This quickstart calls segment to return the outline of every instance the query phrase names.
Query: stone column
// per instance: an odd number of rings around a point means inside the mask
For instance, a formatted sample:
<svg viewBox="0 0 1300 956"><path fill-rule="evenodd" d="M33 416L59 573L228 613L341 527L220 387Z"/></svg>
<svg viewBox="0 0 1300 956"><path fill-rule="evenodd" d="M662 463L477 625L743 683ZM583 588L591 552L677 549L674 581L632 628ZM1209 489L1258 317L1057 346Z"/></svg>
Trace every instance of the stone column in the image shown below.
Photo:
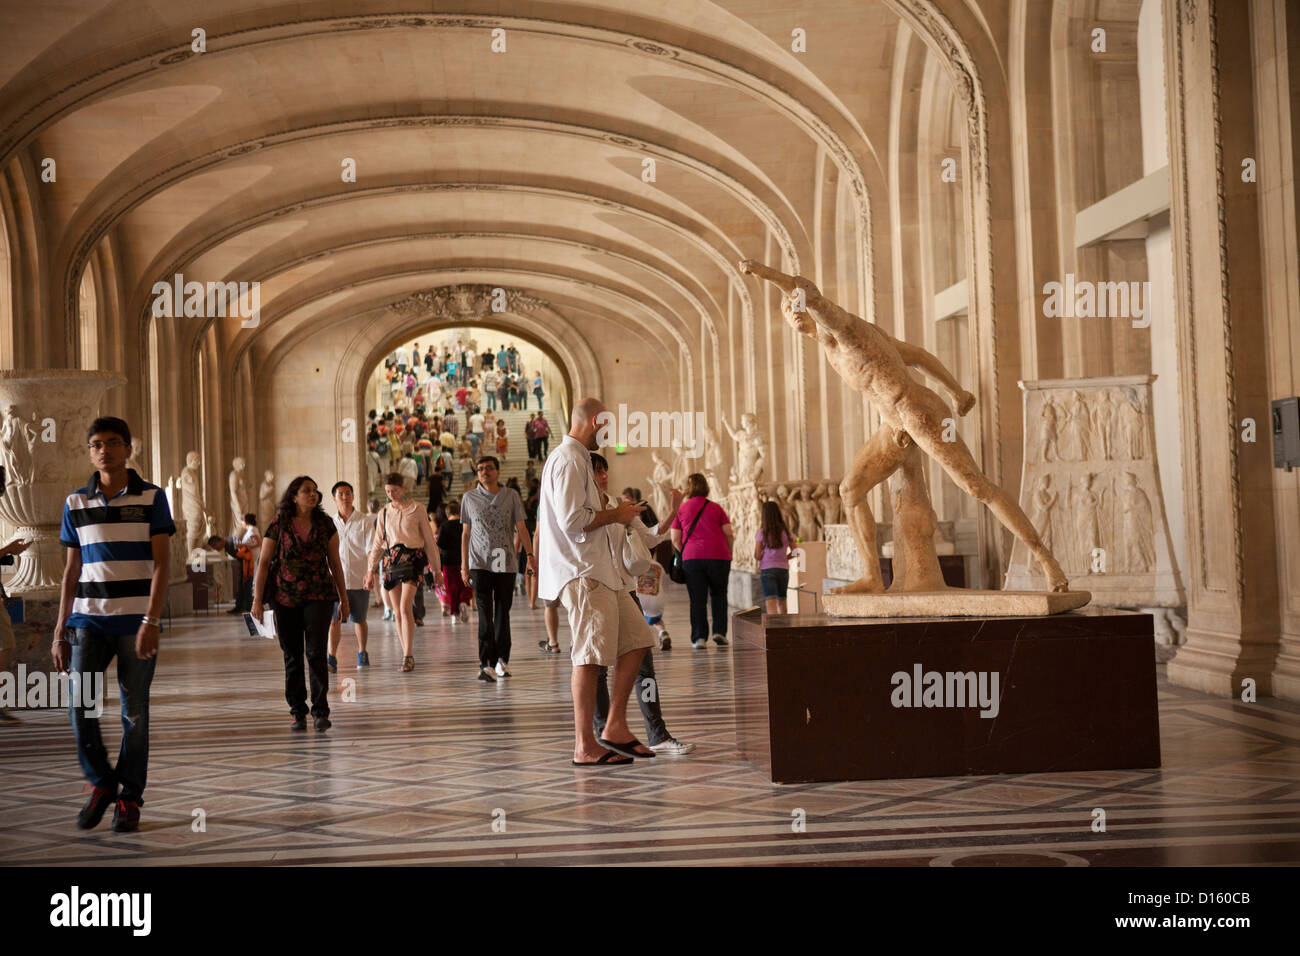
<svg viewBox="0 0 1300 956"><path fill-rule="evenodd" d="M1255 680L1259 694L1271 694L1271 678L1278 651L1278 580L1270 450L1266 438L1251 443L1243 440L1243 419L1251 418L1262 427L1269 421L1267 347L1260 264L1260 198L1257 184L1243 178L1243 160L1256 156L1250 6L1211 0L1164 0L1172 226L1188 564L1185 582L1188 602L1187 643L1167 666L1170 682L1212 693L1237 696L1246 677Z"/></svg>

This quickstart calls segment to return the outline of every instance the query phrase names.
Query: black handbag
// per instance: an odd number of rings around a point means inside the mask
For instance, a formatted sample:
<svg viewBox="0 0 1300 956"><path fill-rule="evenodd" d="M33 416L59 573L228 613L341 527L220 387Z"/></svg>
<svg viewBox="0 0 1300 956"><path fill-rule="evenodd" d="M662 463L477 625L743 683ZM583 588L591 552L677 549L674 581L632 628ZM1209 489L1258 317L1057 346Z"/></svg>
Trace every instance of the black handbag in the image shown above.
<svg viewBox="0 0 1300 956"><path fill-rule="evenodd" d="M685 575L682 560L682 554L692 532L710 503L706 500L705 504L698 511L682 541L682 550L674 550L673 558L668 570L669 577L673 581L680 584L685 582Z"/></svg>
<svg viewBox="0 0 1300 956"><path fill-rule="evenodd" d="M400 555L396 561L390 560L385 568L383 584L385 590L391 590L404 580L419 580L422 569L419 564L417 552L402 545L397 545ZM387 546L386 517L386 506L381 519L383 530L383 540Z"/></svg>

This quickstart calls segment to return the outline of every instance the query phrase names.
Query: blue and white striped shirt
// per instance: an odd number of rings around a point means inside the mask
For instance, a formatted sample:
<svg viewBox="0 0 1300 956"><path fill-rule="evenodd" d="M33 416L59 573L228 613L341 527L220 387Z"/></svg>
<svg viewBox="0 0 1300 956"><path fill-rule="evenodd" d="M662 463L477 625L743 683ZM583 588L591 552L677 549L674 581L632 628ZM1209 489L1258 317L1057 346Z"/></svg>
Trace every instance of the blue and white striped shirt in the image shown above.
<svg viewBox="0 0 1300 956"><path fill-rule="evenodd" d="M99 488L99 472L93 474L88 485L66 497L60 539L63 546L80 548L81 570L72 612L65 626L95 629L110 636L136 633L149 606L154 566L151 537L158 534L174 534L176 530L165 493L159 487L143 480L133 469L128 469L128 484L109 501Z"/></svg>

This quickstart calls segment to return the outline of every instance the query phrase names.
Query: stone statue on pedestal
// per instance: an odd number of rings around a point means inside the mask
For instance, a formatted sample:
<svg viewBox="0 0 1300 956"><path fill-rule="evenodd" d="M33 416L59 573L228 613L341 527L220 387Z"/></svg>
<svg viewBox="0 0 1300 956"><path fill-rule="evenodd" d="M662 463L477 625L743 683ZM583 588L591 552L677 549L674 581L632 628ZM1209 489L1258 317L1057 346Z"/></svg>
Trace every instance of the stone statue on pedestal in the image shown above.
<svg viewBox="0 0 1300 956"><path fill-rule="evenodd" d="M242 517L251 511L251 497L248 484L245 460L241 457L235 457L232 462L232 469L228 476L228 482L232 512L232 529L230 533L234 535L239 533Z"/></svg>
<svg viewBox="0 0 1300 956"><path fill-rule="evenodd" d="M741 271L777 285L782 293L782 313L794 331L813 339L848 386L868 398L881 416L882 426L858 452L841 486L846 514L864 564L865 575L835 593L847 596L867 596L884 591L876 547L876 521L869 508L869 491L900 471L896 494L895 553L903 552L907 576L894 578L897 591L943 592L918 601L896 602L910 613L975 614L1054 613L1087 603L1087 593L1070 591L1067 578L1016 501L983 474L964 442L944 427L954 416L949 405L909 371L914 366L941 384L954 399L957 415L966 415L975 405L975 396L962 388L948 369L930 352L889 336L884 330L844 310L821 295L815 284L803 277L791 276L751 260L740 262ZM947 589L940 572L933 538L937 523L925 483L921 451L940 464L959 488L989 507L996 519L1026 546L1042 568L1052 594L1040 598L1032 592L968 592ZM898 613L883 601L832 601L830 595L824 603L829 613L876 615Z"/></svg>
<svg viewBox="0 0 1300 956"><path fill-rule="evenodd" d="M263 534L275 518L277 505L274 484L274 473L270 470L265 470L263 481L259 487L258 498L258 511L259 529Z"/></svg>
<svg viewBox="0 0 1300 956"><path fill-rule="evenodd" d="M190 451L186 458L186 467L182 470L179 480L182 499L182 510L187 526L187 555L192 554L195 549L206 549L210 521L202 495L200 470L201 464L201 455L196 451Z"/></svg>
<svg viewBox="0 0 1300 956"><path fill-rule="evenodd" d="M730 473L730 479L733 484L757 483L761 478L764 470L766 457L766 442L759 430L757 416L752 413L744 413L741 417L741 426L739 430L733 430L724 414L721 419L722 426L737 445L735 463Z"/></svg>

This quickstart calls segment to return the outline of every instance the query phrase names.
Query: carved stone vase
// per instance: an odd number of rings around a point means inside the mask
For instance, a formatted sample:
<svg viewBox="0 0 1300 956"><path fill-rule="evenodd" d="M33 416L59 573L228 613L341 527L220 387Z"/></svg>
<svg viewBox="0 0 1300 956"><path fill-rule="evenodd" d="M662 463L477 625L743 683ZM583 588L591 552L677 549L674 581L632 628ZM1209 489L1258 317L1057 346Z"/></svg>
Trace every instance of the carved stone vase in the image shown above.
<svg viewBox="0 0 1300 956"><path fill-rule="evenodd" d="M100 403L107 389L124 384L125 379L111 371L41 370L0 370L0 462L6 470L6 489L0 500L0 517L12 527L16 535L33 543L18 559L14 575L7 585L8 592L32 599L57 598L65 561L64 549L59 542L60 524L65 497L83 484L93 470L86 449L86 431L98 413Z"/></svg>

